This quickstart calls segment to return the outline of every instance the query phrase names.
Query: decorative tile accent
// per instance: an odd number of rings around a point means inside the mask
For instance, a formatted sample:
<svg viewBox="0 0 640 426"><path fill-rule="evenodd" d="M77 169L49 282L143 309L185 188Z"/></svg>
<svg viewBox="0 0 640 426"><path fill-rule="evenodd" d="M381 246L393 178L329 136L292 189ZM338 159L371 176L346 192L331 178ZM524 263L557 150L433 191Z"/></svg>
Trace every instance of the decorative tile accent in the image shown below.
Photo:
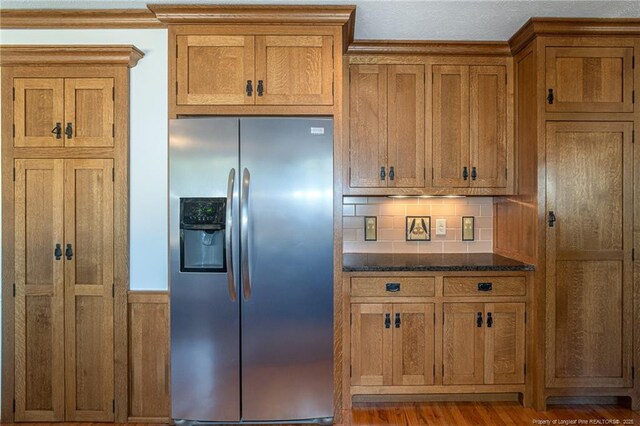
<svg viewBox="0 0 640 426"><path fill-rule="evenodd" d="M343 252L348 253L488 253L493 252L493 197L443 198L398 198L376 197L343 197ZM431 216L431 242L405 242L405 216ZM365 242L363 228L364 216L377 216L378 230L378 240ZM462 242L461 216L475 216L475 241ZM435 219L447 219L447 233L444 237L435 235Z"/></svg>

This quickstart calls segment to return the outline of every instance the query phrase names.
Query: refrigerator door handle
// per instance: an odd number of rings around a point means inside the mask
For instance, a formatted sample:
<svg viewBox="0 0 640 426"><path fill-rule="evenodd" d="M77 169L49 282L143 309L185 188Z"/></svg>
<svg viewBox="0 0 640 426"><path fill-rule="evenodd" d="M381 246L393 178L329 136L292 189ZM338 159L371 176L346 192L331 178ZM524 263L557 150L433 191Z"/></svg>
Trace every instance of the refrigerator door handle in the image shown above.
<svg viewBox="0 0 640 426"><path fill-rule="evenodd" d="M249 249L248 237L249 215L248 213L250 176L249 170L245 168L243 172L241 198L241 256L242 276L244 299L249 300L251 293L250 273L248 247Z"/></svg>
<svg viewBox="0 0 640 426"><path fill-rule="evenodd" d="M235 169L233 168L229 171L226 207L226 219L225 242L228 288L229 294L231 301L235 301L237 296L236 292L233 259L233 211L232 207L233 201L233 193L235 181Z"/></svg>

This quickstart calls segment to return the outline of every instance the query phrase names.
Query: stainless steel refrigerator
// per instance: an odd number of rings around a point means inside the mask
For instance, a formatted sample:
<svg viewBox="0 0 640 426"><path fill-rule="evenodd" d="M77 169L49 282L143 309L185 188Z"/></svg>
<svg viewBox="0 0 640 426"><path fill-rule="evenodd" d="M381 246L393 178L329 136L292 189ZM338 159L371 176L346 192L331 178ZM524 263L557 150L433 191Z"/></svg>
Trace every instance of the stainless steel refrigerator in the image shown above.
<svg viewBox="0 0 640 426"><path fill-rule="evenodd" d="M277 422L303 420L329 422L332 416L333 324L333 123L331 118L223 118L200 117L170 120L170 216L171 378L172 418L189 422Z"/></svg>

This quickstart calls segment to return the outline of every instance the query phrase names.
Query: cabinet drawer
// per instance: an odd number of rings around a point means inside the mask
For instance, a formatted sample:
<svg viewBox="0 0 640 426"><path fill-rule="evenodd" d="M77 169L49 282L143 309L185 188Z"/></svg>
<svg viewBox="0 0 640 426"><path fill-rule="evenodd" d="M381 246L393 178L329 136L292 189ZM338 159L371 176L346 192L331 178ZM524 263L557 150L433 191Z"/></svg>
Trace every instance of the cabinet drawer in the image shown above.
<svg viewBox="0 0 640 426"><path fill-rule="evenodd" d="M435 285L433 277L418 277L414 278L404 277L373 277L369 278L351 278L351 296L356 297L389 297L434 296L434 287Z"/></svg>
<svg viewBox="0 0 640 426"><path fill-rule="evenodd" d="M524 277L444 277L444 296L524 296L526 293Z"/></svg>

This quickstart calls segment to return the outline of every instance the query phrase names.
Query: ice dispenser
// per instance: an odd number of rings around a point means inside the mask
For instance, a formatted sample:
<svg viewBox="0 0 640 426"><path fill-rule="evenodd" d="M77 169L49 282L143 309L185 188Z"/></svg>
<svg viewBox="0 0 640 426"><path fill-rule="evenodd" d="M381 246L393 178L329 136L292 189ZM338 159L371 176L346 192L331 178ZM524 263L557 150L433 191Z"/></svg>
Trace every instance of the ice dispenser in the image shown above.
<svg viewBox="0 0 640 426"><path fill-rule="evenodd" d="M225 218L226 198L180 198L180 264L181 272L226 272L225 249Z"/></svg>

